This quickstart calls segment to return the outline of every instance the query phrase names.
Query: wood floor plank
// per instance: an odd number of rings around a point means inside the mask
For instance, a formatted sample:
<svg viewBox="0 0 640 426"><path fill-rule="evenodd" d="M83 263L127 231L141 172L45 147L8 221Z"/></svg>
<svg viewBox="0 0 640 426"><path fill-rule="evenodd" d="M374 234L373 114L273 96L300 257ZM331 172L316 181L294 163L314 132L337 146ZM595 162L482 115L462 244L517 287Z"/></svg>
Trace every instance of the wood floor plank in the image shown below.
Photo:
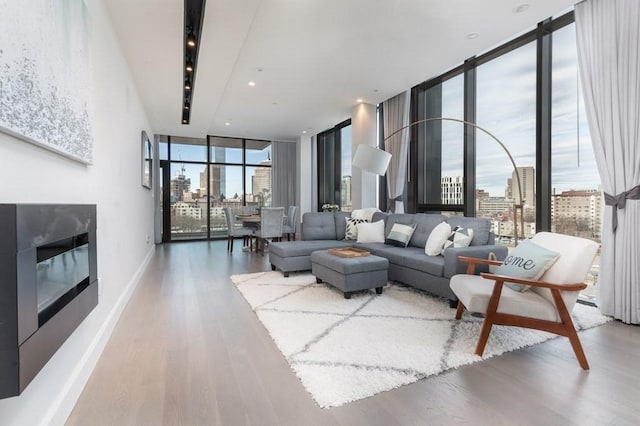
<svg viewBox="0 0 640 426"><path fill-rule="evenodd" d="M239 241L232 254L226 253L226 241L182 243L159 246L139 285L124 310L98 363L67 422L72 425L425 425L471 424L476 425L601 424L636 425L640 418L640 374L637 363L640 346L640 328L615 322L579 333L592 370L581 370L567 339L559 338L458 369L336 408L320 409L299 381L261 323L229 279L229 275L270 270L267 255L242 252Z"/></svg>

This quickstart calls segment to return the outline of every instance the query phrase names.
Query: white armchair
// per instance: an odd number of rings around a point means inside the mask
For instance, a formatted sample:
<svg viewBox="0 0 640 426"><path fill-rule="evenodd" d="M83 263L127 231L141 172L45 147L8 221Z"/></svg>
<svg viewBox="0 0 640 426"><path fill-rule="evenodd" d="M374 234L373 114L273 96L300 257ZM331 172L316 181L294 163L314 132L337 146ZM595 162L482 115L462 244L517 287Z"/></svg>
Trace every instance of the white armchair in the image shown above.
<svg viewBox="0 0 640 426"><path fill-rule="evenodd" d="M591 267L599 246L596 242L582 238L546 232L539 232L531 240L538 245L561 254L556 262L537 280L522 279L486 273L473 275L476 264L501 265L499 261L461 257L459 260L469 262L467 273L453 276L450 281L450 287L459 299L456 319L460 319L465 308L471 312L483 313L485 317L475 354L482 356L493 324L500 325L515 326L541 330L568 337L582 369L588 370L589 366L571 318L570 313L577 300L580 291L586 287L584 281ZM518 292L502 284L506 282L532 286L528 291Z"/></svg>

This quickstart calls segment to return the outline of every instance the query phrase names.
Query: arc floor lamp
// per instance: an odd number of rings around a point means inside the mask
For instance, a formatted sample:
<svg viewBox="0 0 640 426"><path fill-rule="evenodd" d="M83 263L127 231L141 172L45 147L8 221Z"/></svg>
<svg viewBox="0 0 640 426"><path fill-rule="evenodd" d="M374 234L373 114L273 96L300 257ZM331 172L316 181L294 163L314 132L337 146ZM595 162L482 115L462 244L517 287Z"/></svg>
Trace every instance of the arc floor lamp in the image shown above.
<svg viewBox="0 0 640 426"><path fill-rule="evenodd" d="M514 173L516 177L519 199L519 203L514 204L514 226L515 242L517 245L518 239L518 209L520 212L520 227L524 232L524 226L523 211L524 201L522 195L520 175L512 155L505 145L497 137L487 130L475 123L460 119L447 117L431 117L415 121L399 128L388 135L384 139L385 143L397 134L416 125L436 121L444 121L457 122L481 131L497 143L506 153L513 168ZM383 176L386 172L392 156L392 154L369 145L359 144L353 158L352 165L362 169Z"/></svg>

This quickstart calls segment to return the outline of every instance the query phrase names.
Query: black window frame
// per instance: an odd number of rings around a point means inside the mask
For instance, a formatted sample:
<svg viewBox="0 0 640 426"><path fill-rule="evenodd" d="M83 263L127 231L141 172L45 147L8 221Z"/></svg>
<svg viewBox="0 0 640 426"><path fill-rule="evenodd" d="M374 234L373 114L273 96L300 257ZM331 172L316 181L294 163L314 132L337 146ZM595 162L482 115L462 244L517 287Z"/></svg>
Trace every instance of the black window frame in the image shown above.
<svg viewBox="0 0 640 426"><path fill-rule="evenodd" d="M418 94L461 74L464 74L464 120L475 123L476 119L476 71L477 67L529 43L535 41L537 54L536 63L536 161L535 177L536 181L536 230L548 232L551 228L551 139L552 89L551 85L552 73L552 42L553 32L575 22L574 12L571 11L555 19L549 18L539 23L536 28L521 35L483 54L469 58L462 64L438 76L412 87L411 108L412 123L421 119L418 115ZM476 131L465 124L464 139L464 193L462 205L438 204L418 204L418 167L430 168L436 166L419 162L418 149L418 127L412 126L411 134L407 211L415 212L461 211L466 216L475 216L476 194L475 195Z"/></svg>

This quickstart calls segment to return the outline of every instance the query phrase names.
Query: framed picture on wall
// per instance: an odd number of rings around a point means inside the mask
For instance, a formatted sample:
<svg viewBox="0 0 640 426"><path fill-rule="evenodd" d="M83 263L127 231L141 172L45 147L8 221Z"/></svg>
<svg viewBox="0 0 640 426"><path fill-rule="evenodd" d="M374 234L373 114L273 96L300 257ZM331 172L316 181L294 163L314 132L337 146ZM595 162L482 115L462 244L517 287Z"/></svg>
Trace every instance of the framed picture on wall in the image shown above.
<svg viewBox="0 0 640 426"><path fill-rule="evenodd" d="M142 163L141 167L142 173L142 186L151 189L152 187L153 153L153 146L146 132L143 129L141 139L141 154Z"/></svg>

